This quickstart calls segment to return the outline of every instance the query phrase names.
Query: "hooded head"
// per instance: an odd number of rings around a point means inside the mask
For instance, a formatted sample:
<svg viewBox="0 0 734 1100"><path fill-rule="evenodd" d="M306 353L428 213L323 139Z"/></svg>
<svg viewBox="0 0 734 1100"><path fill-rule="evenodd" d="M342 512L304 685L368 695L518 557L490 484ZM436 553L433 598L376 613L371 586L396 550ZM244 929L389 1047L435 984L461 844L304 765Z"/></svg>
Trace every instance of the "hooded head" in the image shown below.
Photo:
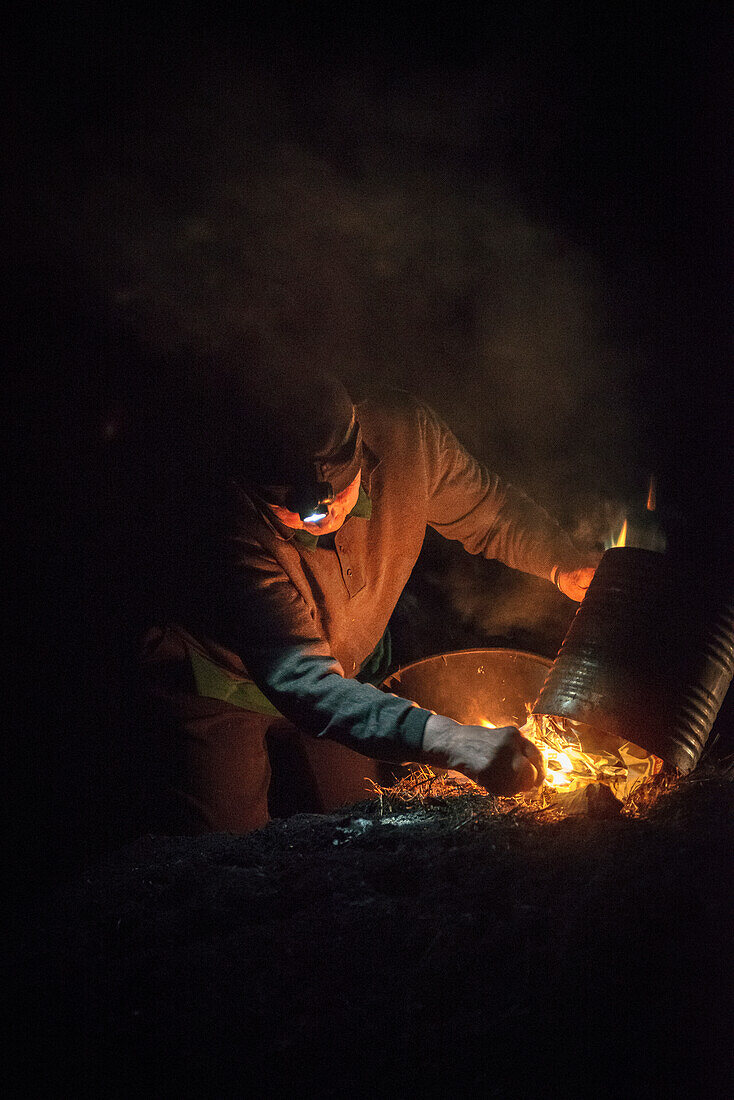
<svg viewBox="0 0 734 1100"><path fill-rule="evenodd" d="M249 411L236 434L247 433L234 450L241 455L242 468L237 472L263 500L297 514L304 520L344 492L354 483L362 465L362 437L352 400L342 383L332 375L323 373L309 378L278 380L269 393L261 393L251 401Z"/></svg>

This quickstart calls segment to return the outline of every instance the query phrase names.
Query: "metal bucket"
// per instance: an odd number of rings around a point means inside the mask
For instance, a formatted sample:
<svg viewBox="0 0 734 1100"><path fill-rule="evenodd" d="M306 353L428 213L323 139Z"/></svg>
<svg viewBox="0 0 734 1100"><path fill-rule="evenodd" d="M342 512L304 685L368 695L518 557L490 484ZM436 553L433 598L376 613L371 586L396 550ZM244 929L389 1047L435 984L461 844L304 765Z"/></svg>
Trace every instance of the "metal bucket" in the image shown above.
<svg viewBox="0 0 734 1100"><path fill-rule="evenodd" d="M487 648L452 652L419 660L393 673L382 684L383 689L416 702L420 706L465 724L479 724L483 718L497 726L510 725L522 726L526 721L528 709L536 697L551 666L551 660L527 652L503 648L491 649Z"/></svg>
<svg viewBox="0 0 734 1100"><path fill-rule="evenodd" d="M534 713L566 717L598 730L636 743L685 774L691 771L698 761L734 673L734 602L729 591L707 591L696 585L680 566L663 554L637 548L613 548L604 554L585 598L575 616L533 708Z"/></svg>

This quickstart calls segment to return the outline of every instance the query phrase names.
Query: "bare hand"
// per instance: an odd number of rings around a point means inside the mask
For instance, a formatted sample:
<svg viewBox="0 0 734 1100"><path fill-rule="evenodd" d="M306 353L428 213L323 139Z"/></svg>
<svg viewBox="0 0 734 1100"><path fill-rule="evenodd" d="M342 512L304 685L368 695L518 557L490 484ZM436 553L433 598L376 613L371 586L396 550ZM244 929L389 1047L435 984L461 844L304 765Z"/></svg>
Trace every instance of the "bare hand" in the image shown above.
<svg viewBox="0 0 734 1100"><path fill-rule="evenodd" d="M543 760L539 749L513 726L496 728L462 725L442 716L431 715L425 728L421 758L423 762L461 772L482 786L490 793L502 796L510 796L540 785L544 777Z"/></svg>
<svg viewBox="0 0 734 1100"><path fill-rule="evenodd" d="M587 590L596 570L596 566L590 566L566 572L559 572L557 579L557 585L564 595L577 602L581 602L584 598Z"/></svg>

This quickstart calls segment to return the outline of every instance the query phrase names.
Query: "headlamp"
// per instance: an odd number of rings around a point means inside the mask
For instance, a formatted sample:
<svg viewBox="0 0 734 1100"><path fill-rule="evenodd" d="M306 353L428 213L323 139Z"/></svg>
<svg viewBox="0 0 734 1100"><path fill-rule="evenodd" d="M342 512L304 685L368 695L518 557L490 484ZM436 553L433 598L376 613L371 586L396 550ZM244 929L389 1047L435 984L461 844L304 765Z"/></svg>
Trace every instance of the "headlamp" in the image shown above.
<svg viewBox="0 0 734 1100"><path fill-rule="evenodd" d="M297 514L304 524L316 524L327 517L331 503L354 482L361 468L362 456L361 430L352 407L351 420L340 444L327 455L294 456L292 469L298 473L290 485L286 481L261 484L255 491L265 502Z"/></svg>
<svg viewBox="0 0 734 1100"><path fill-rule="evenodd" d="M328 506L332 503L335 494L330 482L319 482L310 486L294 490L289 499L287 506L290 511L297 513L303 523L316 523L324 519L328 514Z"/></svg>

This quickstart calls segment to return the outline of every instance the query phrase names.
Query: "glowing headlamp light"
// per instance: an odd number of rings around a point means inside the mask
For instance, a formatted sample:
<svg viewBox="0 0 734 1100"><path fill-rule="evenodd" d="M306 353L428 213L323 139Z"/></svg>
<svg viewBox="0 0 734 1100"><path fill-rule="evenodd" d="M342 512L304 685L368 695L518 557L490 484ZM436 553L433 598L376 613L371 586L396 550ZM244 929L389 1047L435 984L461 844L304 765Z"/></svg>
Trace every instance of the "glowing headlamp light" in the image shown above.
<svg viewBox="0 0 734 1100"><path fill-rule="evenodd" d="M296 512L304 523L316 523L324 519L328 514L328 507L334 499L334 493L331 484L327 482L322 482L302 491L295 495L289 507L292 511Z"/></svg>
<svg viewBox="0 0 734 1100"><path fill-rule="evenodd" d="M328 510L316 510L309 515L300 517L304 523L317 523L324 519L328 514Z"/></svg>

